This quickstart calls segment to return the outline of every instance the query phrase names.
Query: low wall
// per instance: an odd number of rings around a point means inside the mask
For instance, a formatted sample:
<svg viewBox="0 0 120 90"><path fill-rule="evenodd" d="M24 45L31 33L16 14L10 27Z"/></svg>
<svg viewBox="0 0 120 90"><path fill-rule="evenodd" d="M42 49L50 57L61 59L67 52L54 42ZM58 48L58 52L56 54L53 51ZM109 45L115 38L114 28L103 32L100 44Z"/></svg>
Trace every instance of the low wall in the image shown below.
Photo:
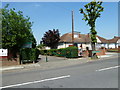
<svg viewBox="0 0 120 90"><path fill-rule="evenodd" d="M120 46L118 46L118 53L120 53Z"/></svg>
<svg viewBox="0 0 120 90"><path fill-rule="evenodd" d="M90 57L92 54L92 50L85 50L87 51L83 51L83 57ZM103 49L96 50L101 52L96 53L97 56L106 55L105 53L106 51L104 47Z"/></svg>
<svg viewBox="0 0 120 90"><path fill-rule="evenodd" d="M101 51L98 53L96 53L97 56L106 55L105 52L107 51L104 49L100 49L97 51Z"/></svg>
<svg viewBox="0 0 120 90"><path fill-rule="evenodd" d="M19 65L20 64L19 55L18 58L14 58L8 59L8 57L2 57L4 56L0 57L0 62L2 66L6 66Z"/></svg>

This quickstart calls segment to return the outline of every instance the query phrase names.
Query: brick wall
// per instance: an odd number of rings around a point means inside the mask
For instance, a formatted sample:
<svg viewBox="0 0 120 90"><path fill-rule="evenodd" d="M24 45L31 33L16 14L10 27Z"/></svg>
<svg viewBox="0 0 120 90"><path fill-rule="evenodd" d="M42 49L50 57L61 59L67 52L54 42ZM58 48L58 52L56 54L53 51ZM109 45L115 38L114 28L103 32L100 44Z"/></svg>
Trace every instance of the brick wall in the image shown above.
<svg viewBox="0 0 120 90"><path fill-rule="evenodd" d="M20 64L19 61L19 56L16 58L7 59L9 58L7 57L0 57L0 63L3 65L1 66L6 66L19 65Z"/></svg>
<svg viewBox="0 0 120 90"><path fill-rule="evenodd" d="M118 46L118 53L120 53L120 46Z"/></svg>
<svg viewBox="0 0 120 90"><path fill-rule="evenodd" d="M91 56L92 52L92 50L87 51L87 50L83 52L83 57L87 57ZM101 52L97 53L96 52L97 56L105 55L106 50L105 49L105 48L102 49L96 50Z"/></svg>
<svg viewBox="0 0 120 90"><path fill-rule="evenodd" d="M96 55L101 56L101 55L105 55L106 50L105 49L105 48L97 50L101 52L97 53L96 54Z"/></svg>

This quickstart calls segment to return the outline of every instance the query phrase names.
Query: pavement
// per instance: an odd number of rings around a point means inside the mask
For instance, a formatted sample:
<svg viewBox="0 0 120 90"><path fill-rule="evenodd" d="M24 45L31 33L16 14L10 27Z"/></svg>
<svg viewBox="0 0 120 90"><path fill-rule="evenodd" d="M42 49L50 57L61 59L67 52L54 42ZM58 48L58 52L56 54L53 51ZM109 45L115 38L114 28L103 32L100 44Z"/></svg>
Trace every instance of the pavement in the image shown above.
<svg viewBox="0 0 120 90"><path fill-rule="evenodd" d="M98 56L99 59L93 60L90 58L89 57L85 58L75 58L69 59L71 58L67 59L69 58L58 57L52 56L47 56L48 63L47 61L46 63L46 56L40 55L41 60L40 58L39 61L37 63L27 64L18 65L12 66L4 66L0 68L0 71L4 71L17 70L24 70L37 69L41 69L42 70L55 68L64 67L74 65L85 63L90 62L101 60L106 60L110 58L118 57L119 56L118 53L113 53L109 52L111 53L106 53L106 55Z"/></svg>

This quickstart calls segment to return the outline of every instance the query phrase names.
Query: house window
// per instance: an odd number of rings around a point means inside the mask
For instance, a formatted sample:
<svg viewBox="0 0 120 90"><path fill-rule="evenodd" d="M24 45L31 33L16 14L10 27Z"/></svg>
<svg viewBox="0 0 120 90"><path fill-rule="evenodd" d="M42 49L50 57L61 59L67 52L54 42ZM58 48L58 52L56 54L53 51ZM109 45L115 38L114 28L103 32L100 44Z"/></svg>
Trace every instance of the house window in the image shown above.
<svg viewBox="0 0 120 90"><path fill-rule="evenodd" d="M74 38L78 38L78 35L74 35Z"/></svg>
<svg viewBox="0 0 120 90"><path fill-rule="evenodd" d="M74 43L74 46L78 47L78 44L76 43Z"/></svg>

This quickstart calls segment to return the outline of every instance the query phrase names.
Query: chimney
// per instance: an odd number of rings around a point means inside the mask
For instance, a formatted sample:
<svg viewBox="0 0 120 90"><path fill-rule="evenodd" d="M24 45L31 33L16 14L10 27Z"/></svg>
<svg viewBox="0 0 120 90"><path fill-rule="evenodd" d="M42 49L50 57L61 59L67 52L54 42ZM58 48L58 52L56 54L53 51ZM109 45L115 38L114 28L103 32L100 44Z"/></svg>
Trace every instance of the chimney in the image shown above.
<svg viewBox="0 0 120 90"><path fill-rule="evenodd" d="M88 37L90 37L90 34L88 32Z"/></svg>
<svg viewBox="0 0 120 90"><path fill-rule="evenodd" d="M79 39L81 36L79 31L79 33Z"/></svg>
<svg viewBox="0 0 120 90"><path fill-rule="evenodd" d="M113 37L116 38L116 36Z"/></svg>

